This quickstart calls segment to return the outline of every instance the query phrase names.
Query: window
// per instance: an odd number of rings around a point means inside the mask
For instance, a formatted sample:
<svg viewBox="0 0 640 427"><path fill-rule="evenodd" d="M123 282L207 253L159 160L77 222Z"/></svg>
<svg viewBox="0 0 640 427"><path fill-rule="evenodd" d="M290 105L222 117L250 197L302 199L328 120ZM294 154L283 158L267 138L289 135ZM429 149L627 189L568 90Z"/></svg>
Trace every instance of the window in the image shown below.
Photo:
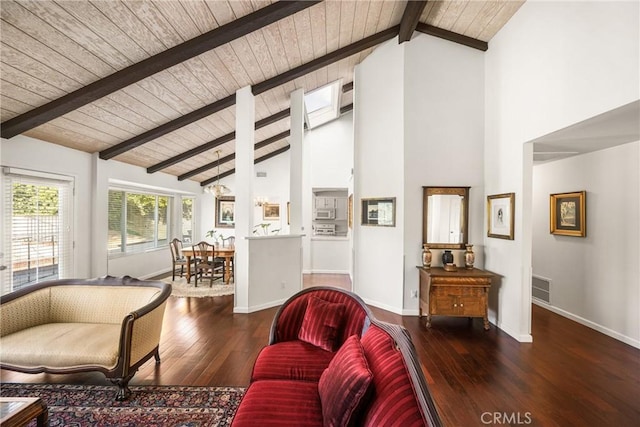
<svg viewBox="0 0 640 427"><path fill-rule="evenodd" d="M338 100L339 96L341 79L306 94L304 98L307 124L309 129L316 127L335 119L339 116L339 104Z"/></svg>
<svg viewBox="0 0 640 427"><path fill-rule="evenodd" d="M3 256L0 263L5 267L0 273L3 294L17 290L24 286L42 281L72 277L73 265L72 209L73 203L73 177L68 177L22 170L11 168L4 168L4 176L3 202L2 207L4 220L2 225L0 252Z"/></svg>
<svg viewBox="0 0 640 427"><path fill-rule="evenodd" d="M193 197L182 197L182 222L181 220L182 239L183 243L192 243L193 239L195 223L194 213L193 208L194 208L195 200Z"/></svg>
<svg viewBox="0 0 640 427"><path fill-rule="evenodd" d="M171 232L171 207L173 200L172 196L141 193L112 189L109 191L108 248L109 256L126 253L136 253L167 246Z"/></svg>

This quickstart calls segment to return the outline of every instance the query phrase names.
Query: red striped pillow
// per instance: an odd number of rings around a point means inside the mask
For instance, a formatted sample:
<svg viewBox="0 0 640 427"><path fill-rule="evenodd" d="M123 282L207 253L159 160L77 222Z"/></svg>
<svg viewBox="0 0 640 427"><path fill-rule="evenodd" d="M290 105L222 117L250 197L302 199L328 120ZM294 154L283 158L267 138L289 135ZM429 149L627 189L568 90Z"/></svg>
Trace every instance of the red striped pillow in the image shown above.
<svg viewBox="0 0 640 427"><path fill-rule="evenodd" d="M344 343L321 376L318 385L318 390L321 402L324 426L341 427L356 424L353 417L366 401L365 397L372 381L373 375L369 369L362 345L357 335L352 335Z"/></svg>
<svg viewBox="0 0 640 427"><path fill-rule="evenodd" d="M331 303L321 299L312 296L309 297L307 306L302 324L298 334L299 339L314 345L328 351L334 351L337 346L337 339L342 326L345 308L344 304L338 303Z"/></svg>

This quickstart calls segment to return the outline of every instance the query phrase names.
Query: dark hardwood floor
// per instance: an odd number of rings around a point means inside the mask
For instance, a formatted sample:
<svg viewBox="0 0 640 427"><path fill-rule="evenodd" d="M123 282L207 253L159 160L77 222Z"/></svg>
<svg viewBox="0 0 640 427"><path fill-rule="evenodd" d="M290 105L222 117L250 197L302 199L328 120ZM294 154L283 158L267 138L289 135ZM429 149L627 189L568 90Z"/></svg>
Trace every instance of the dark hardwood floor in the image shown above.
<svg viewBox="0 0 640 427"><path fill-rule="evenodd" d="M434 317L432 329L426 329L418 317L403 317L375 308L371 309L380 320L403 324L411 333L434 399L447 426L520 425L545 426L640 426L640 351L630 346L534 305L532 324L533 344L521 344L492 325L490 331L483 331L481 320ZM150 360L138 371L131 385L180 385L247 386L256 354L266 344L271 320L277 309L273 308L250 314L232 314L233 296L208 298L170 298L165 317L160 349L162 362L158 367ZM109 384L100 373L92 373L68 375L24 374L0 370L0 382ZM348 276L305 276L305 286L333 283L349 288Z"/></svg>

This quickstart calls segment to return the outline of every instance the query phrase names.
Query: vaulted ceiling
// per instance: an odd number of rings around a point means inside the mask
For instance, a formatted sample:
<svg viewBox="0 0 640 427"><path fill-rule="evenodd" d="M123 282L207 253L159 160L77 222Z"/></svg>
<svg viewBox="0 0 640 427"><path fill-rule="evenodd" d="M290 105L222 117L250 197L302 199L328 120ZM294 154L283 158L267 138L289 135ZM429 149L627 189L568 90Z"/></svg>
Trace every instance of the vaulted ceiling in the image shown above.
<svg viewBox="0 0 640 427"><path fill-rule="evenodd" d="M288 149L289 94L300 87L307 92L342 78L341 106L344 112L351 108L353 69L379 44L398 35L400 42L410 39L415 30L486 51L490 40L521 6L524 1L319 1L127 0L1 0L1 21L0 116L2 137L9 138L21 134L58 144L146 168L149 173L161 171L205 184L216 180L216 150L220 150L220 169L222 177L234 172L235 91L249 85L256 96L256 162L278 154Z"/></svg>

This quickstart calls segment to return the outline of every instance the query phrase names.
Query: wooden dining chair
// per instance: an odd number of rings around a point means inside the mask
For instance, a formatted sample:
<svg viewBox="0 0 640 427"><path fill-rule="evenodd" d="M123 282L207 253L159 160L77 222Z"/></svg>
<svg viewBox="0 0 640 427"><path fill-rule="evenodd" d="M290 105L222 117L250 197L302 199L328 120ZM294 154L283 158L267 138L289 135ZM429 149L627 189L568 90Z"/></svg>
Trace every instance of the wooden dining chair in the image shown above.
<svg viewBox="0 0 640 427"><path fill-rule="evenodd" d="M235 245L235 236L229 236L229 237L225 239L224 238L222 243L223 247L227 248L234 247ZM234 279L235 279L234 258L235 257L231 257L229 260L230 264L229 268L230 272L230 281L232 277Z"/></svg>
<svg viewBox="0 0 640 427"><path fill-rule="evenodd" d="M187 264L187 260L182 251L183 246L181 240L175 237L169 244L171 252L172 260L172 279L174 282L176 273L179 266L180 277L183 277L184 273L184 269ZM192 263L195 260L191 260Z"/></svg>
<svg viewBox="0 0 640 427"><path fill-rule="evenodd" d="M197 288L198 282L198 278L202 279L206 278L210 278L210 286L212 286L215 279L220 278L224 278L224 261L217 260L215 254L215 247L204 241L202 241L193 246L193 252L196 259L195 268L195 285Z"/></svg>

